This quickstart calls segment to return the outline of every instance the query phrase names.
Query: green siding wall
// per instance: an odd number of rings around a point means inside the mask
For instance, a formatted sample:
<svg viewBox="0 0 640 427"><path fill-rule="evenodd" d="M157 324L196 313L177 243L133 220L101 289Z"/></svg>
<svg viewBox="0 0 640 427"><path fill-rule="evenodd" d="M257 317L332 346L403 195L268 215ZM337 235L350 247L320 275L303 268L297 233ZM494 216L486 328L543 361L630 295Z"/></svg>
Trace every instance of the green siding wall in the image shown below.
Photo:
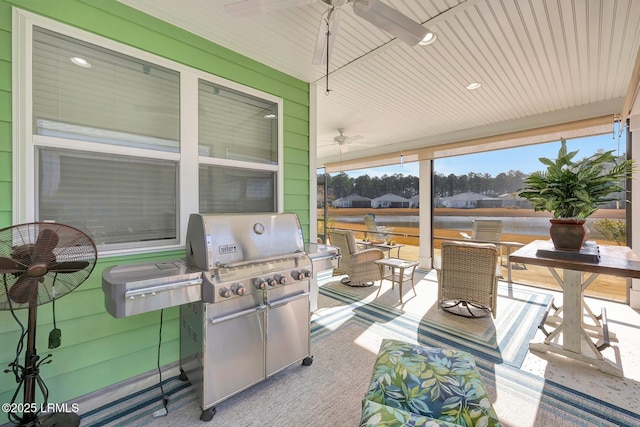
<svg viewBox="0 0 640 427"><path fill-rule="evenodd" d="M284 209L299 214L305 238L309 238L310 197L309 190L309 84L299 80L112 0L0 0L0 228L12 225L12 180L11 75L11 39L12 5L222 77L284 98ZM107 266L184 257L183 250L124 257L100 258L93 273L86 282L56 303L57 324L62 330L62 346L54 350L47 350L47 338L52 326L51 304L39 306L37 348L40 355L52 354L53 363L41 366L41 374L50 390L49 402L63 402L142 373L155 369L160 311L116 320L105 312L101 280L102 272ZM179 359L179 333L178 308L165 310L161 364L173 362ZM0 365L4 370L13 358L20 331L9 312L0 312ZM8 402L16 387L12 375L0 373L0 402ZM25 324L27 312L23 310L17 315Z"/></svg>

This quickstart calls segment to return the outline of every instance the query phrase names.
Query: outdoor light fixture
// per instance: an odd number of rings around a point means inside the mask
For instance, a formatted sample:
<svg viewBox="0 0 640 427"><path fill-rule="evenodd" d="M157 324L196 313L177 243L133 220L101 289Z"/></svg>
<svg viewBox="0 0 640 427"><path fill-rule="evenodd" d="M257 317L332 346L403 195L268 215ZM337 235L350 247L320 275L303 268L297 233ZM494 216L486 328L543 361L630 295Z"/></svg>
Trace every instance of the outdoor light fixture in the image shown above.
<svg viewBox="0 0 640 427"><path fill-rule="evenodd" d="M471 82L473 83L469 83L466 87L466 89L470 90L474 90L480 87L481 87L481 83L477 82Z"/></svg>
<svg viewBox="0 0 640 427"><path fill-rule="evenodd" d="M428 31L426 35L424 37L419 43L420 45L425 46L429 45L436 41L437 37L437 36L434 32Z"/></svg>

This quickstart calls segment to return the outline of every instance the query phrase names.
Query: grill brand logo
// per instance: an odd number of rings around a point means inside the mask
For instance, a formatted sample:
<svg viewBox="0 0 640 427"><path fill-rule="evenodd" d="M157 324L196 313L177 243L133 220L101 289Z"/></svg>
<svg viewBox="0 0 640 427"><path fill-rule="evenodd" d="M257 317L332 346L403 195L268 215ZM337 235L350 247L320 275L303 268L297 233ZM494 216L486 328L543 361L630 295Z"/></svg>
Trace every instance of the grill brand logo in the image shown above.
<svg viewBox="0 0 640 427"><path fill-rule="evenodd" d="M225 254L236 253L238 250L238 248L236 244L228 244L230 245L225 245L219 246L219 254Z"/></svg>

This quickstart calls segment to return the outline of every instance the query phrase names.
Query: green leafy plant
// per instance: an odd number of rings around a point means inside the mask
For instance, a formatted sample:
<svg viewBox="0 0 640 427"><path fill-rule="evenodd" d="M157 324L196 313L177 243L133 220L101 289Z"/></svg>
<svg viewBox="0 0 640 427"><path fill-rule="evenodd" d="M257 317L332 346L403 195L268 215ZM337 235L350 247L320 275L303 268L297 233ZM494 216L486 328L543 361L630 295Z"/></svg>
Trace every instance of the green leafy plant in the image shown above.
<svg viewBox="0 0 640 427"><path fill-rule="evenodd" d="M555 218L568 218L583 219L588 217L596 211L598 207L617 199L608 197L610 194L625 190L621 185L623 179L631 175L634 162L630 159L619 162L613 154L614 150L597 153L578 161L573 160L578 151L567 152L566 140L561 137L561 146L556 160L551 160L547 158L539 158L540 162L547 166L546 170L534 172L524 180L524 188L520 191L519 195L531 202L535 211L547 211L552 213Z"/></svg>

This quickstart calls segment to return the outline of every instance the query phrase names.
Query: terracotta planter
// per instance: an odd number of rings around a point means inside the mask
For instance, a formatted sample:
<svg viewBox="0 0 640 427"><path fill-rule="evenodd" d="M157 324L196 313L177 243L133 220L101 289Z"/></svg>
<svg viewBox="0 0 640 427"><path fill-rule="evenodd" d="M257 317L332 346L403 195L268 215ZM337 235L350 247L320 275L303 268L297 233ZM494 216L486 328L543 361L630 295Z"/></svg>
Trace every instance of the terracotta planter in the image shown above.
<svg viewBox="0 0 640 427"><path fill-rule="evenodd" d="M579 251L582 246L589 236L590 232L586 226L584 219L550 219L551 224L550 231L550 235L554 245L557 250L575 251Z"/></svg>

